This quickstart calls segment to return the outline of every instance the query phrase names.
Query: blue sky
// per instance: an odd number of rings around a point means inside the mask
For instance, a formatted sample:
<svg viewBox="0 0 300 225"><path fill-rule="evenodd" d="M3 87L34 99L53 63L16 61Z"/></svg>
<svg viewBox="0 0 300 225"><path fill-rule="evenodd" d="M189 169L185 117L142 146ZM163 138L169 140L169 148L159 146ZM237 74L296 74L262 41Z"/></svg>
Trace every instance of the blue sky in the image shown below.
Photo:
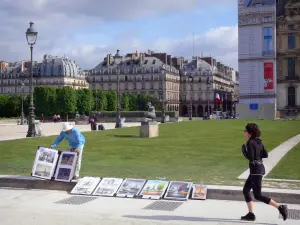
<svg viewBox="0 0 300 225"><path fill-rule="evenodd" d="M78 62L83 69L90 69L98 64L106 54L115 52L118 47L123 53L152 50L159 52L167 52L175 56L184 56L190 58L193 53L193 40L192 36L194 31L194 47L195 55L200 55L202 51L204 55L211 55L235 68L237 67L237 0L176 0L154 0L150 1L144 0L112 0L108 2L100 0L73 1L69 0L34 0L33 9L20 0L10 1L0 0L4 6L1 10L11 10L10 16L2 16L0 8L0 30L5 30L6 37L0 37L0 60L20 60L27 57L27 51L23 36L29 22L33 20L39 32L39 38L35 48L35 57L41 59L43 54L60 55L67 55Z"/></svg>

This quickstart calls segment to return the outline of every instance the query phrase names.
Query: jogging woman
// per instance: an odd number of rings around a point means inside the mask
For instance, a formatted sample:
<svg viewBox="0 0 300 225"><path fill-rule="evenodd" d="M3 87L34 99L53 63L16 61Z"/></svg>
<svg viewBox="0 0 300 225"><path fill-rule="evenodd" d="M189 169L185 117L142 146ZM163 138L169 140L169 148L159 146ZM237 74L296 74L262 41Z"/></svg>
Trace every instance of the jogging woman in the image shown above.
<svg viewBox="0 0 300 225"><path fill-rule="evenodd" d="M250 174L244 185L243 192L248 207L249 213L245 216L241 217L242 220L255 221L255 216L253 212L253 206L254 204L251 197L250 192L253 188L253 193L256 200L263 202L274 207L278 209L284 220L286 220L288 215L288 209L286 205L280 205L276 202L268 197L262 195L261 191L262 187L262 179L265 172L265 168L263 164L262 158L267 158L268 154L264 147L261 139L259 138L261 133L257 125L252 123L246 125L244 132L244 135L247 141L246 145L242 145L242 150L243 154L249 161Z"/></svg>

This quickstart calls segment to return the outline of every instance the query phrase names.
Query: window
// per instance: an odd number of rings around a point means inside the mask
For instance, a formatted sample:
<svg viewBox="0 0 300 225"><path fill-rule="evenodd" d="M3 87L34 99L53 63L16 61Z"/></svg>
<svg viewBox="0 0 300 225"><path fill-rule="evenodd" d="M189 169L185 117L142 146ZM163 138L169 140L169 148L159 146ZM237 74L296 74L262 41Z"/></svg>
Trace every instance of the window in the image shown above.
<svg viewBox="0 0 300 225"><path fill-rule="evenodd" d="M273 31L272 27L264 27L264 51L267 52L273 51Z"/></svg>
<svg viewBox="0 0 300 225"><path fill-rule="evenodd" d="M291 86L289 87L288 88L288 106L295 106L296 100L296 91L295 87Z"/></svg>
<svg viewBox="0 0 300 225"><path fill-rule="evenodd" d="M128 90L128 83L125 83L125 90Z"/></svg>
<svg viewBox="0 0 300 225"><path fill-rule="evenodd" d="M129 80L128 79L126 75L125 77L125 81Z"/></svg>
<svg viewBox="0 0 300 225"><path fill-rule="evenodd" d="M296 58L288 58L288 77L295 77L296 68L295 63L296 65Z"/></svg>
<svg viewBox="0 0 300 225"><path fill-rule="evenodd" d="M142 82L142 89L145 89L145 84L146 83Z"/></svg>
<svg viewBox="0 0 300 225"><path fill-rule="evenodd" d="M289 33L288 36L288 48L290 49L294 49L295 47L295 35L293 33Z"/></svg>
<svg viewBox="0 0 300 225"><path fill-rule="evenodd" d="M133 89L136 89L136 83L133 83Z"/></svg>
<svg viewBox="0 0 300 225"><path fill-rule="evenodd" d="M272 22L272 17L264 17L263 23L264 22Z"/></svg>
<svg viewBox="0 0 300 225"><path fill-rule="evenodd" d="M288 30L295 30L295 26L293 25L288 25Z"/></svg>

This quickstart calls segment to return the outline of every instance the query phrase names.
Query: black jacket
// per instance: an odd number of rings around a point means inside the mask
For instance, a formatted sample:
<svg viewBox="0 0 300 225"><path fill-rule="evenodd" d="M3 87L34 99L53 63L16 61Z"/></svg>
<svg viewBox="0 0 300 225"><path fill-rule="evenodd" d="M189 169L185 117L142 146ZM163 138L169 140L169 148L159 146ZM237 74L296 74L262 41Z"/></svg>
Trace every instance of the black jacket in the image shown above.
<svg viewBox="0 0 300 225"><path fill-rule="evenodd" d="M250 138L247 142L246 146L244 145L243 144L242 151L244 155L249 161L250 174L260 175L264 175L265 173L265 167L264 167L262 159L264 158L268 158L268 153L265 149L261 139L257 138Z"/></svg>

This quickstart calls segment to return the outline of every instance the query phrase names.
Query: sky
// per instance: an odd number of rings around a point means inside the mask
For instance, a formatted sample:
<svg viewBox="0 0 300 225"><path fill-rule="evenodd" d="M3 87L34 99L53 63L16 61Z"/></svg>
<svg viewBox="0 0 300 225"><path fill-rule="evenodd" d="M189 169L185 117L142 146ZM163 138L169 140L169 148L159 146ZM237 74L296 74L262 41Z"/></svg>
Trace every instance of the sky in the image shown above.
<svg viewBox="0 0 300 225"><path fill-rule="evenodd" d="M118 48L123 55L134 52L146 52L150 50L157 52L165 52L174 56L183 56L188 59L193 56L212 56L223 63L237 69L238 61L237 57L238 51L237 0L25 0L0 0L0 61L13 61L28 60L30 56L29 47L27 43L25 33L30 21L34 22L39 37L34 47L34 60L42 60L44 53L56 56L65 56L76 61L82 69L92 69L101 62L107 54L114 54Z"/></svg>

